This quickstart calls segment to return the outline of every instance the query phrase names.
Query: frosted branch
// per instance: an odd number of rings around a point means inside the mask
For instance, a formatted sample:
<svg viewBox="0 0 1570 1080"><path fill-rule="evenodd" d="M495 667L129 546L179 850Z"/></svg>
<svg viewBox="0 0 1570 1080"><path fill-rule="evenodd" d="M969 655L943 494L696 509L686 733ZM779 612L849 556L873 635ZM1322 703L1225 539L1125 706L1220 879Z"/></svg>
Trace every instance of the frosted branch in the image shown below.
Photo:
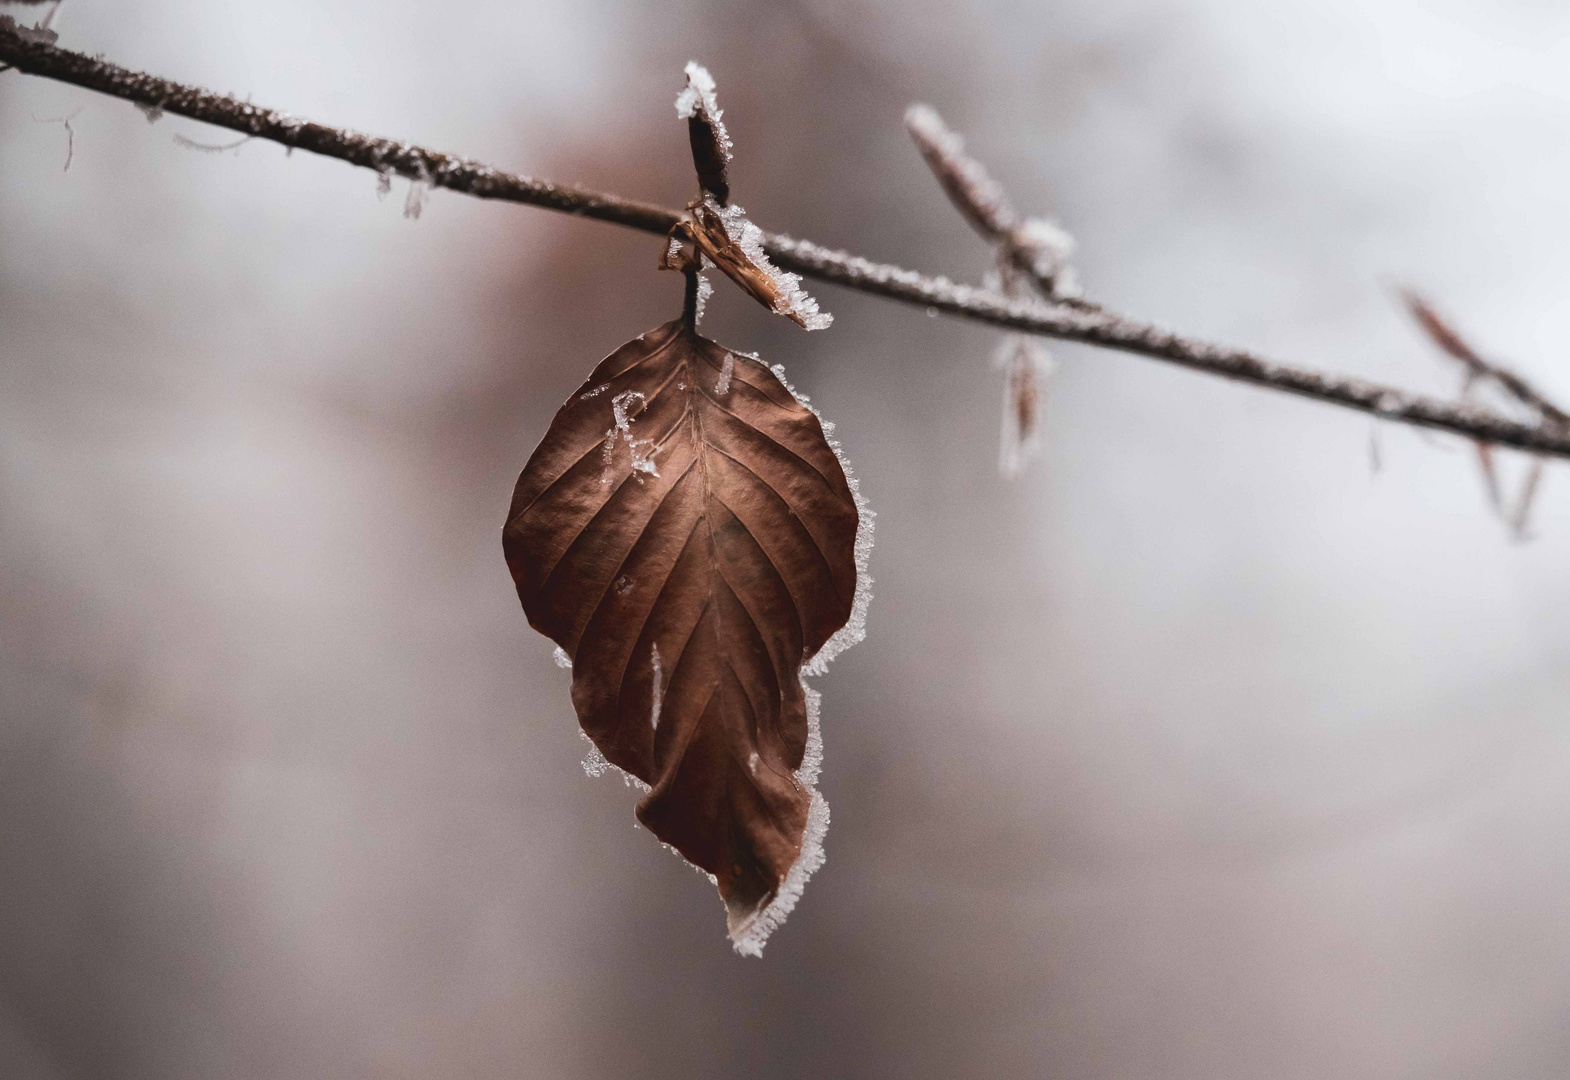
<svg viewBox="0 0 1570 1080"><path fill-rule="evenodd" d="M1280 364L1253 353L1190 338L1127 316L1073 303L1007 299L998 293L866 259L782 234L763 233L763 248L779 268L858 291L1008 329L1138 354L1237 381L1295 394L1399 422L1551 456L1570 458L1570 432L1545 424L1525 424L1466 402L1443 401L1344 376ZM15 21L0 15L0 64L283 145L342 160L378 173L391 173L471 196L532 205L665 236L684 216L678 211L613 195L521 176L454 155L303 120L225 95L141 73L21 35Z"/></svg>

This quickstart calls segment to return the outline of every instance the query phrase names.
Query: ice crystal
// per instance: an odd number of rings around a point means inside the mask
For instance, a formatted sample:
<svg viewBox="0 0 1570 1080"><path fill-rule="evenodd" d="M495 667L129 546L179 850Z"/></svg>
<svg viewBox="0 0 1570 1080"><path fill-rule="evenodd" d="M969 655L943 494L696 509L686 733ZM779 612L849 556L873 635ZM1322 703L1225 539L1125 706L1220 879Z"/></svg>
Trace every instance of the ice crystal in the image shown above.
<svg viewBox="0 0 1570 1080"><path fill-rule="evenodd" d="M1070 234L1054 222L1041 218L1028 218L1014 231L1013 240L1030 265L1031 271L1039 280L1050 284L1052 297L1058 299L1079 296L1080 290L1068 265L1068 259L1076 247Z"/></svg>
<svg viewBox="0 0 1570 1080"><path fill-rule="evenodd" d="M800 287L801 275L782 271L769 260L764 248L764 234L756 224L747 219L744 209L734 204L721 208L710 198L708 207L721 218L728 236L755 266L770 278L776 291L773 309L776 313L798 319L807 330L826 329L832 322L832 314L820 311L816 300Z"/></svg>
<svg viewBox="0 0 1570 1080"><path fill-rule="evenodd" d="M697 276L697 287L694 311L694 325L700 324L705 314L707 302L714 292L714 287L707 277L700 272Z"/></svg>
<svg viewBox="0 0 1570 1080"><path fill-rule="evenodd" d="M1055 369L1055 363L1046 349L1036 338L1025 335L1008 335L998 353L994 363L1005 372L1005 379L999 469L1004 476L1016 478L1039 452L1041 445L1040 409L1043 385Z"/></svg>
<svg viewBox="0 0 1570 1080"><path fill-rule="evenodd" d="M632 438L629 408L636 399L640 408L647 398L643 392L629 390L617 395L612 402L614 428L607 432L605 459L608 467L614 450L615 439L618 433L627 444L631 459L631 468L636 472L658 477L659 473L652 459L653 449L643 449L651 446L650 440L636 440Z"/></svg>
<svg viewBox="0 0 1570 1080"><path fill-rule="evenodd" d="M722 113L717 104L716 83L706 68L694 61L689 61L685 68L687 83L676 99L675 104L678 117L685 120L699 114L709 122L714 131L725 161L729 162L732 158L733 144L722 122Z"/></svg>
<svg viewBox="0 0 1570 1080"><path fill-rule="evenodd" d="M419 220L429 196L430 186L429 181L422 179L411 180L403 209L404 218L412 220Z"/></svg>
<svg viewBox="0 0 1570 1080"><path fill-rule="evenodd" d="M651 719L651 729L658 731L662 706L662 676L661 659L657 643L652 646L651 660L652 666Z"/></svg>
<svg viewBox="0 0 1570 1080"><path fill-rule="evenodd" d="M620 774L625 786L632 787L646 794L650 789L649 785L638 778L610 762L593 742L586 733L580 730L580 737L590 745L581 764L587 776L596 779L612 771Z"/></svg>
<svg viewBox="0 0 1570 1080"><path fill-rule="evenodd" d="M830 820L829 805L815 787L822 770L821 694L808 684L805 678L826 673L828 663L845 650L865 638L872 581L868 569L872 549L875 513L870 509L840 444L833 436L834 425L823 418L807 396L797 391L787 380L782 364L768 368L792 395L818 418L829 446L839 461L858 511L859 523L853 547L857 576L850 619L800 670L807 708L808 736L801 767L795 773L796 780L810 793L810 803L799 856L771 901L761 909L727 908L728 934L737 953L760 957L766 941L794 909L810 876L825 862L824 840ZM754 355L738 354L760 363Z"/></svg>

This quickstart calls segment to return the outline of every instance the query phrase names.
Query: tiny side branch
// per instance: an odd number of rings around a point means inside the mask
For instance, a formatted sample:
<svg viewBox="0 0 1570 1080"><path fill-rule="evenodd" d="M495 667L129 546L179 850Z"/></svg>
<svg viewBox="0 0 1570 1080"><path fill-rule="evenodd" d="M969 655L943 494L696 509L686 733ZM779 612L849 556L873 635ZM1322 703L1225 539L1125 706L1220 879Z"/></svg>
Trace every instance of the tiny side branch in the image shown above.
<svg viewBox="0 0 1570 1080"><path fill-rule="evenodd" d="M1554 423L1524 424L1468 402L1442 401L1354 378L1277 363L1248 351L1196 340L1143 321L1081 303L1005 297L996 292L870 260L785 235L765 233L765 252L783 269L858 291L1009 329L1133 353L1216 375L1368 413L1389 421L1446 431L1483 443L1507 446L1546 456L1570 458L1570 431ZM285 113L129 69L53 45L52 34L41 34L0 15L0 66L68 83L257 138L331 157L379 172L477 197L534 205L664 236L687 215L667 208L506 172L471 160L405 143L303 120Z"/></svg>

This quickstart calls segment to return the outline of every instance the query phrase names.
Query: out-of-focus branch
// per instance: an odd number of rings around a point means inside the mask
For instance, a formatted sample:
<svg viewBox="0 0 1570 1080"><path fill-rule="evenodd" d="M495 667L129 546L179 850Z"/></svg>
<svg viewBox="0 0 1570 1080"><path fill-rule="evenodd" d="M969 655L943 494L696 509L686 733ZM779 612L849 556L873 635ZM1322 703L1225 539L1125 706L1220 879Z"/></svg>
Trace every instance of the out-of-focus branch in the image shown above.
<svg viewBox="0 0 1570 1080"><path fill-rule="evenodd" d="M1025 277L1046 300L1086 310L1100 310L1099 306L1083 300L1066 261L1075 244L1067 232L1049 220L1018 215L1002 187L980 162L965 152L962 138L948 127L932 107L918 103L907 110L905 121L908 133L951 202L978 234L998 250L1003 270Z"/></svg>
<svg viewBox="0 0 1570 1080"><path fill-rule="evenodd" d="M1462 364L1468 372L1468 382L1478 379L1490 379L1520 402L1539 413L1544 420L1561 427L1570 427L1570 416L1519 375L1480 356L1421 296L1410 290L1403 290L1401 296L1415 319L1435 345Z"/></svg>
<svg viewBox="0 0 1570 1080"><path fill-rule="evenodd" d="M1247 351L1200 341L1115 313L1035 300L1008 299L994 292L884 264L779 234L764 234L764 250L783 269L875 295L1006 328L1135 353L1212 374L1365 412L1393 421L1450 432L1472 439L1570 459L1570 432L1543 425L1526 425L1469 403L1440 401L1357 379L1279 364ZM446 153L298 119L288 114L124 68L32 38L8 18L0 17L0 63L244 134L469 195L539 206L665 236L686 215L663 207L517 175Z"/></svg>
<svg viewBox="0 0 1570 1080"><path fill-rule="evenodd" d="M1570 416L1524 379L1509 369L1485 359L1423 298L1411 290L1403 290L1401 296L1414 318L1437 347L1463 365L1466 375L1462 393L1464 398L1479 379L1491 381L1521 404L1538 413L1543 427L1570 433ZM1507 505L1492 446L1483 441L1476 441L1475 447L1490 506L1498 518L1507 525L1517 540L1527 539L1531 510L1542 481L1543 463L1541 456L1534 460L1526 473L1513 507Z"/></svg>

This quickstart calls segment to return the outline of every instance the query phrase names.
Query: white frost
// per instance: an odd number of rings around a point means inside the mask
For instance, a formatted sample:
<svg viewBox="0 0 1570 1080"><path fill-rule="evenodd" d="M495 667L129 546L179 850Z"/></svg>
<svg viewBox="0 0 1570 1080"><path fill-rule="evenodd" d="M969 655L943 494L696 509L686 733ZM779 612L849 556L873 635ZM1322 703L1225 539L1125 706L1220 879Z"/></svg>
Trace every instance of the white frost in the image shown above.
<svg viewBox="0 0 1570 1080"><path fill-rule="evenodd" d="M555 649L553 655L553 659L557 667L564 669L571 670L573 663L571 659L562 647L558 645Z"/></svg>
<svg viewBox="0 0 1570 1080"><path fill-rule="evenodd" d="M662 677L661 660L657 642L652 646L652 681L651 704L651 728L657 731L659 724L662 705Z"/></svg>
<svg viewBox="0 0 1570 1080"><path fill-rule="evenodd" d="M592 778L598 778L613 770L621 775L625 786L632 787L646 793L651 790L649 786L637 777L616 766L607 759L586 733L580 730L579 734L590 746L583 759L582 766L586 774Z"/></svg>
<svg viewBox="0 0 1570 1080"><path fill-rule="evenodd" d="M1014 241L1029 261L1033 274L1049 284L1053 299L1067 299L1080 296L1082 292L1068 263L1069 258L1076 246L1073 237L1055 222L1041 218L1028 218L1013 232Z"/></svg>
<svg viewBox="0 0 1570 1080"><path fill-rule="evenodd" d="M764 234L756 224L747 219L745 210L734 204L721 208L710 198L706 197L709 209L719 216L730 239L740 247L748 259L771 279L777 291L773 309L776 313L799 319L807 330L826 329L832 322L832 314L820 311L816 300L800 287L801 276L781 270L772 264L764 250Z"/></svg>
<svg viewBox="0 0 1570 1080"><path fill-rule="evenodd" d="M793 910L810 876L825 862L824 840L830 819L829 806L815 786L822 769L821 695L806 682L806 676L825 674L829 662L846 649L865 638L867 612L870 605L872 579L868 573L875 516L860 491L859 484L839 442L833 438L834 424L824 420L816 408L787 381L782 364L769 368L795 398L818 417L826 439L841 466L858 511L859 522L853 548L857 575L851 615L846 624L800 669L807 707L808 737L802 764L794 776L809 793L810 802L800 853L771 902L760 910L727 910L728 932L734 948L743 955L760 956L767 940Z"/></svg>
<svg viewBox="0 0 1570 1080"><path fill-rule="evenodd" d="M658 477L659 473L653 459L654 448L644 449L651 446L651 441L646 439L633 439L631 430L632 418L629 411L634 401L642 405L647 399L643 392L629 390L616 395L612 400L613 426L607 430L602 452L602 470L601 483L607 485L612 481L614 462L614 451L618 435L627 443L631 459L632 471ZM591 396L599 392L598 388L585 396Z"/></svg>
<svg viewBox="0 0 1570 1080"><path fill-rule="evenodd" d="M999 468L1002 475L1013 478L1021 474L1027 464L1039 454L1042 444L1041 412L1044 385L1055 369L1055 362L1038 339L1025 335L1008 335L995 357L995 365L1004 371L1005 378L1000 445Z"/></svg>
<svg viewBox="0 0 1570 1080"><path fill-rule="evenodd" d="M431 178L422 160L417 160L418 178L411 180L405 202L403 212L406 219L416 220L420 218L429 196L432 187Z"/></svg>
<svg viewBox="0 0 1570 1080"><path fill-rule="evenodd" d="M734 370L735 356L727 351L724 359L719 377L714 388L716 395L723 396L728 394Z"/></svg>
<svg viewBox="0 0 1570 1080"><path fill-rule="evenodd" d="M812 874L824 864L826 857L823 844L830 818L829 805L814 786L821 770L822 748L820 717L821 695L804 684L808 716L808 739L802 764L795 777L809 793L810 801L800 854L791 867L771 902L760 910L727 907L727 929L734 948L739 954L760 957L767 940L792 912Z"/></svg>
<svg viewBox="0 0 1570 1080"><path fill-rule="evenodd" d="M697 276L697 288L694 311L694 325L700 324L704 316L707 302L714 292L714 287L707 277L700 272ZM706 266L710 265L705 258L702 263Z"/></svg>
<svg viewBox="0 0 1570 1080"><path fill-rule="evenodd" d="M710 73L695 61L689 61L685 68L687 83L676 99L675 104L678 117L685 120L697 114L708 120L714 131L725 160L729 162L732 158L733 144L722 122L722 113L717 104L716 85Z"/></svg>
<svg viewBox="0 0 1570 1080"><path fill-rule="evenodd" d="M614 470L614 453L617 437L617 429L613 427L608 429L602 448L602 467L601 484L608 486L613 478Z"/></svg>

